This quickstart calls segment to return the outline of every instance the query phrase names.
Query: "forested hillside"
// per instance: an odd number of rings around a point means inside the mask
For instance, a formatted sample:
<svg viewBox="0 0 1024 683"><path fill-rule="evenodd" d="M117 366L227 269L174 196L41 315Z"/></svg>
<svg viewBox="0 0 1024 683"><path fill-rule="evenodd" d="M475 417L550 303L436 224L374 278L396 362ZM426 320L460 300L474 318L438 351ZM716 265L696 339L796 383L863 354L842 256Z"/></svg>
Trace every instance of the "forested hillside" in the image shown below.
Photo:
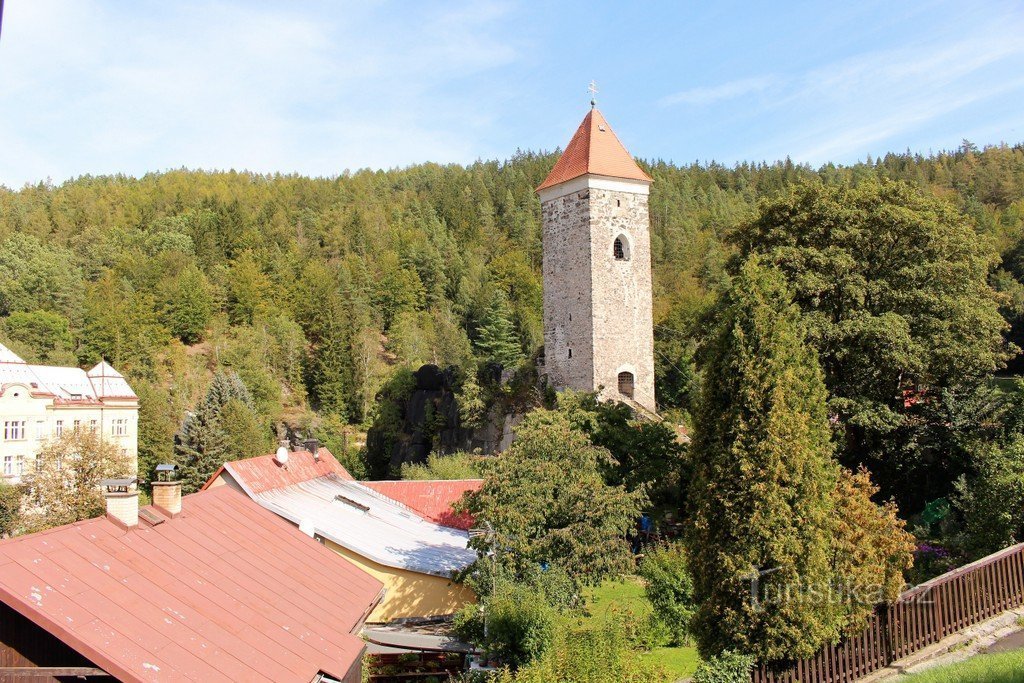
<svg viewBox="0 0 1024 683"><path fill-rule="evenodd" d="M174 458L174 440L188 412L203 416L203 404L230 411L221 443L225 454L244 455L271 446L279 426L314 430L330 443L347 425L365 424L372 418L375 396L398 368L428 363L459 366L471 385L477 366L489 360L508 365L532 357L542 345L539 204L533 190L555 161L556 154L520 153L506 162L478 162L468 167L425 164L401 170L346 173L331 179L180 170L141 177L84 177L56 186L45 183L15 191L0 188L0 338L21 356L33 362L91 364L104 357L128 376L140 397L140 474L144 477L155 463ZM896 154L850 167L827 166L816 170L786 162L740 166L643 164L655 179L651 199L658 395L662 410L690 411L698 366L693 357L706 327L701 322L729 278L729 258L748 246L733 235L755 218L759 198L774 197L803 180L855 185L872 177L906 180L947 204L971 226L1010 327L1005 334L1019 344L1024 330L1024 146L978 149L966 142L958 151L928 156Z"/></svg>

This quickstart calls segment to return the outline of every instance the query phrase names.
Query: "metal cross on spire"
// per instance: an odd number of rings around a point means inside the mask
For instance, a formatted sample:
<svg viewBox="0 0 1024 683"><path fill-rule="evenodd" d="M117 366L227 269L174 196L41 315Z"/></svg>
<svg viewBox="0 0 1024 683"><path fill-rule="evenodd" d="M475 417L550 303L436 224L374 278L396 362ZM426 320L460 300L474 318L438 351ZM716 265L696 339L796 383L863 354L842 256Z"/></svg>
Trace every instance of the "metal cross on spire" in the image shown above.
<svg viewBox="0 0 1024 683"><path fill-rule="evenodd" d="M591 81L587 89L591 96L591 104L592 108L596 106L596 95L598 91L595 80L591 80Z"/></svg>

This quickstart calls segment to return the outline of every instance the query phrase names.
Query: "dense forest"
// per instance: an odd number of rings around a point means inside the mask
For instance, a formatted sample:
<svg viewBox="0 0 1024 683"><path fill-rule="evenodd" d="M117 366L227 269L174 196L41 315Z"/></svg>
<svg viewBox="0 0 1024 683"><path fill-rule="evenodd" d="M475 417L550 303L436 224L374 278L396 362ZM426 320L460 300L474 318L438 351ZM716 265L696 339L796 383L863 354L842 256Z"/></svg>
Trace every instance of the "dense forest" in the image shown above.
<svg viewBox="0 0 1024 683"><path fill-rule="evenodd" d="M522 153L504 162L478 162L469 166L425 164L399 170L346 172L334 179L177 170L143 176L82 177L56 186L48 182L0 193L0 340L30 362L89 365L104 357L129 378L140 397L140 475L146 478L155 464L193 453L208 422L220 418L216 457L237 457L268 449L285 430L312 431L337 449L346 431L363 429L374 417L377 396L401 370L427 363L459 368L467 404L479 398L478 367L529 363L542 345L540 209L534 190L553 164L557 153ZM996 327L1006 343L981 375L1017 372L1016 347L1024 337L1024 145L978 148L966 141L958 150L931 155L895 154L851 166L827 165L817 170L789 162L735 165L641 162L654 178L651 200L658 408L681 422L689 421L702 364L700 352L717 302L735 274L737 257L781 237L757 221L759 204L810 184L853 191L862 184L891 180L907 182L944 224L968 227L949 239L969 241L972 263L983 269L1002 317ZM846 464L879 462L883 451L918 449L907 460L932 461L939 449L964 448L958 437L924 439L918 431L897 443L854 437ZM897 483L915 475L914 464L882 481L883 493L897 496L909 515L948 490L967 464L958 463L928 491L908 492ZM924 403L891 392L892 411L912 411ZM854 400L837 389L827 376L833 399ZM960 403L985 399L958 393ZM935 417L930 424L949 424L948 415Z"/></svg>

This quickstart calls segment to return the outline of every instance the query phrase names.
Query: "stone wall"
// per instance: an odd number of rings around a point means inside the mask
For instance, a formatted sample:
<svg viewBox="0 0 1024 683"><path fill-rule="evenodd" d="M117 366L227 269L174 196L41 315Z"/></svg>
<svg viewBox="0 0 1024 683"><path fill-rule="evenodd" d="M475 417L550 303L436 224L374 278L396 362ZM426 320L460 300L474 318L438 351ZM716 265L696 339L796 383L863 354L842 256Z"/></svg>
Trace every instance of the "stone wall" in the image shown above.
<svg viewBox="0 0 1024 683"><path fill-rule="evenodd" d="M591 268L589 210L590 189L585 188L542 203L543 241L543 294L545 351L544 370L553 386L590 390L593 385L593 335L591 299Z"/></svg>
<svg viewBox="0 0 1024 683"><path fill-rule="evenodd" d="M603 387L602 397L618 398L618 373L625 371L634 375L634 401L655 412L654 383L651 255L647 195L593 188L590 193L590 203L593 309L594 387ZM617 261L612 252L615 238L622 240L627 259Z"/></svg>
<svg viewBox="0 0 1024 683"><path fill-rule="evenodd" d="M618 391L618 374L625 371L634 374L634 401L655 412L651 264L647 185L584 179L583 183L567 183L565 195L542 197L542 216L544 231L544 269L545 374L556 389L569 388L588 391L601 390L603 398L622 398ZM612 250L616 238L621 238L628 259L617 261Z"/></svg>

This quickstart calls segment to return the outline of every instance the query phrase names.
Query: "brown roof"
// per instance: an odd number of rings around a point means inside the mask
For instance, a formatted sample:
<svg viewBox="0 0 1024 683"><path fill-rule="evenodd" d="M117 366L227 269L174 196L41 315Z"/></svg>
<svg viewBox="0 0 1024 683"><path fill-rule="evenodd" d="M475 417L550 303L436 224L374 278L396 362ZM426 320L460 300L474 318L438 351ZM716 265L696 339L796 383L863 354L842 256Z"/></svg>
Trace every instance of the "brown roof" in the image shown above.
<svg viewBox="0 0 1024 683"><path fill-rule="evenodd" d="M303 482L333 473L346 480L353 480L352 476L336 459L328 449L321 448L317 451L320 457L317 462L308 450L290 451L286 467L279 464L273 454L269 454L226 463L204 484L204 489L209 487L224 470L228 471L243 488L247 487L250 492L254 494Z"/></svg>
<svg viewBox="0 0 1024 683"><path fill-rule="evenodd" d="M377 492L401 503L429 521L446 526L466 530L473 525L473 517L466 513L458 514L452 508L466 492L478 490L484 481L480 479L443 481L439 480L367 481L361 483Z"/></svg>
<svg viewBox="0 0 1024 683"><path fill-rule="evenodd" d="M567 181L586 174L593 174L617 178L649 181L653 179L640 168L616 136L602 114L595 108L591 108L563 153L545 180L537 187L538 191Z"/></svg>
<svg viewBox="0 0 1024 683"><path fill-rule="evenodd" d="M359 660L364 643L352 633L380 597L382 584L267 510L226 486L184 497L181 514L155 526L140 521L140 527L127 531L104 517L0 542L0 599L118 679L128 681L184 680L219 681L309 681L321 671L342 679Z"/></svg>

